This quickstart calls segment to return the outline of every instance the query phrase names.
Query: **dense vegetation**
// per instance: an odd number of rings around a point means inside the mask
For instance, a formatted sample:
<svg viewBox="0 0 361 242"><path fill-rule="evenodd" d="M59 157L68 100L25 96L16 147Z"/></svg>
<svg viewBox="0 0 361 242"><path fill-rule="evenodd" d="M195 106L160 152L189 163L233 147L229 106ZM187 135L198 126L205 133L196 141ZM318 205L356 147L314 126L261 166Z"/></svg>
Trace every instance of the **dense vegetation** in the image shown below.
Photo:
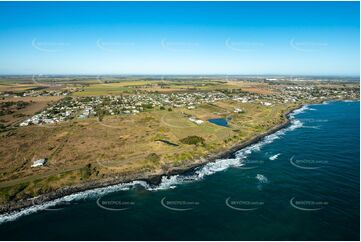
<svg viewBox="0 0 361 242"><path fill-rule="evenodd" d="M204 138L197 136L188 136L180 140L181 143L192 145L204 144L205 141Z"/></svg>
<svg viewBox="0 0 361 242"><path fill-rule="evenodd" d="M2 116L14 113L15 110L19 110L24 108L28 106L30 103L22 101L15 102L9 101L7 102L1 102L0 105L0 116Z"/></svg>

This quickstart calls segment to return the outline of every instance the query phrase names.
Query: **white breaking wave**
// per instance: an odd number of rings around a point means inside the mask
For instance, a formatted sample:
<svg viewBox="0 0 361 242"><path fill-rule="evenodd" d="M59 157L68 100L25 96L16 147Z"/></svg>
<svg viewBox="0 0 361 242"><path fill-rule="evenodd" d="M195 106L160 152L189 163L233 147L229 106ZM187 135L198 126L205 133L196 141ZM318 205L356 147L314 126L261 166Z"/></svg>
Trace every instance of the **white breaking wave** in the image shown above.
<svg viewBox="0 0 361 242"><path fill-rule="evenodd" d="M176 187L176 185L197 181L201 180L205 177L213 174L227 169L231 167L237 167L244 166L240 158L235 158L233 159L219 159L214 162L207 163L203 166L196 169L189 174L183 175L174 175L169 177L163 176L160 184L156 186L149 186L145 189L153 191L161 190L172 189Z"/></svg>
<svg viewBox="0 0 361 242"><path fill-rule="evenodd" d="M291 122L291 126L290 126L284 130L283 130L282 134L286 133L284 132L287 131L292 131L296 129L300 128L304 125L303 124L300 120L292 120Z"/></svg>
<svg viewBox="0 0 361 242"><path fill-rule="evenodd" d="M293 119L292 117L291 121L291 125L286 128L280 130L263 138L262 140L257 143L256 143L238 151L235 153L236 157L242 158L243 159L247 157L250 154L255 151L260 151L260 150L264 145L272 143L274 140L278 139L288 131L292 131L303 126L303 123L299 120Z"/></svg>
<svg viewBox="0 0 361 242"><path fill-rule="evenodd" d="M279 156L280 155L282 154L280 153L277 154L269 157L269 161L270 159L271 161L276 160Z"/></svg>
<svg viewBox="0 0 361 242"><path fill-rule="evenodd" d="M171 189L175 189L177 185L201 180L205 177L232 167L239 167L244 165L243 162L252 152L259 151L264 145L272 143L274 140L278 139L287 132L302 127L303 123L299 120L295 119L295 115L296 115L308 110L308 106L306 105L301 108L294 111L289 115L291 124L287 127L265 137L261 141L237 151L234 159L219 159L196 169L188 174L182 175L177 175L166 177L167 176L162 177L160 184L155 186L149 184L144 181L136 181L114 185L102 188L98 188L65 196L39 205L35 205L21 210L0 215L0 224L6 222L15 220L20 217L53 207L64 202L68 202L78 200L97 197L114 192L128 190L137 186L140 186L147 190L152 191ZM268 183L268 179L264 176L258 173L256 177L261 183Z"/></svg>
<svg viewBox="0 0 361 242"><path fill-rule="evenodd" d="M98 188L81 192L76 193L69 195L41 204L32 206L21 210L0 215L0 224L5 222L12 221L22 216L27 215L43 210L53 207L64 202L68 202L78 200L84 199L88 198L101 196L112 192L129 190L132 187L139 185L144 187L148 187L147 183L143 181L134 181L132 182L119 184L106 187L102 188Z"/></svg>
<svg viewBox="0 0 361 242"><path fill-rule="evenodd" d="M261 174L257 174L256 177L257 180L261 183L269 183L269 181L267 177Z"/></svg>
<svg viewBox="0 0 361 242"><path fill-rule="evenodd" d="M294 118L294 116L299 114L305 112L305 111L310 109L309 105L304 105L300 108L295 110L291 113L290 114L289 116L292 118Z"/></svg>
<svg viewBox="0 0 361 242"><path fill-rule="evenodd" d="M198 178L203 178L203 177L211 175L217 172L219 172L225 170L230 167L238 167L243 165L241 159L237 157L238 158L230 159L221 159L214 161L216 162L209 163L204 166L200 169L195 172Z"/></svg>

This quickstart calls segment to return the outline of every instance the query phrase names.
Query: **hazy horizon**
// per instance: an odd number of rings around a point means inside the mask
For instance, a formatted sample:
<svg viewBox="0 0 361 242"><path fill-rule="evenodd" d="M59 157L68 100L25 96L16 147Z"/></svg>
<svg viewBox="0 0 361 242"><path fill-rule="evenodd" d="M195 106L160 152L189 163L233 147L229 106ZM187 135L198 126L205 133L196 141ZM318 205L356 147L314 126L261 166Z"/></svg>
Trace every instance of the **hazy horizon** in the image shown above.
<svg viewBox="0 0 361 242"><path fill-rule="evenodd" d="M208 73L202 74L158 74L160 73L154 74L141 73L137 74L109 74L105 73L95 74L67 73L62 74L52 73L45 74L0 74L0 77L8 76L9 77L18 77L16 76L25 77L30 77L34 76L39 77L55 76L64 77L80 76L88 77L86 76L95 77L103 76L124 77L133 77L131 76L139 77L137 76L145 77L149 76L150 77L179 77L183 76L188 77L263 77L296 78L301 77L318 78L316 77L325 78L360 78L360 75L326 75L328 74L322 75L302 75L294 74L290 75L282 74L206 74Z"/></svg>

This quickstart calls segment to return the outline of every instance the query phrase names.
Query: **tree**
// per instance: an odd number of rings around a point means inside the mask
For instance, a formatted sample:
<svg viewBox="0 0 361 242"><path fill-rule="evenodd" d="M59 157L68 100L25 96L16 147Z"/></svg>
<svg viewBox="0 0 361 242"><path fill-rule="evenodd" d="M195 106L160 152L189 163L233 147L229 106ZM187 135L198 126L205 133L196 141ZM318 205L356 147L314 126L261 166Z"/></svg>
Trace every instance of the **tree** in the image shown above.
<svg viewBox="0 0 361 242"><path fill-rule="evenodd" d="M97 106L96 109L96 113L99 121L102 122L103 118L105 114L105 112L102 108L101 106Z"/></svg>

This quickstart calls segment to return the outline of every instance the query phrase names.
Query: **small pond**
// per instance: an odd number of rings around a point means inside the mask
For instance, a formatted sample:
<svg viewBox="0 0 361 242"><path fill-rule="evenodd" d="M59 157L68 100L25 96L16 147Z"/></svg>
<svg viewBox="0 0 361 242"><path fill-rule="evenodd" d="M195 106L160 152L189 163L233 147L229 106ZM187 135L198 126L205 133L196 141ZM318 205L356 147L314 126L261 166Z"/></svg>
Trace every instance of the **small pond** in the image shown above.
<svg viewBox="0 0 361 242"><path fill-rule="evenodd" d="M228 121L226 119L222 118L216 118L214 119L208 119L209 122L215 124L219 126L228 127Z"/></svg>

